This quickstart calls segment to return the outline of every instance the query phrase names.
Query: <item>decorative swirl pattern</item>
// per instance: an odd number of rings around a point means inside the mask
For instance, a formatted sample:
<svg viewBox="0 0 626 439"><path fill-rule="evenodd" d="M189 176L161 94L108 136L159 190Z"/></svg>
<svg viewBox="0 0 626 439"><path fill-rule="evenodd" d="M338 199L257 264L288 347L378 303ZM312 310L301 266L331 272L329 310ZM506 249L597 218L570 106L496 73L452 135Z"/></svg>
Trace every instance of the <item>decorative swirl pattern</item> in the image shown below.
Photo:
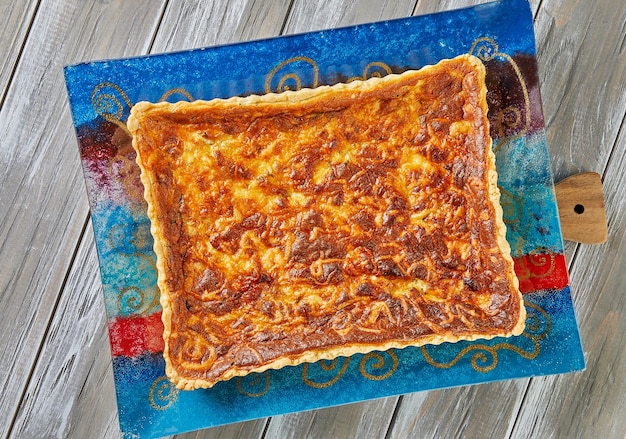
<svg viewBox="0 0 626 439"><path fill-rule="evenodd" d="M179 95L183 96L186 100L190 102L194 100L193 96L185 89L183 88L174 88L165 92L161 98L160 97L159 102L163 102L167 100L169 98L174 95Z"/></svg>
<svg viewBox="0 0 626 439"><path fill-rule="evenodd" d="M350 358L340 357L331 361L323 360L319 361L310 366L315 366L320 368L325 372L331 372L329 379L322 381L314 381L314 378L309 376L309 369L310 367L309 363L304 364L302 373L304 382L310 387L319 388L323 388L330 387L338 381L345 372L349 364Z"/></svg>
<svg viewBox="0 0 626 439"><path fill-rule="evenodd" d="M149 400L150 406L156 410L162 411L171 407L176 401L178 396L179 390L168 380L166 376L161 376L152 383L149 393Z"/></svg>
<svg viewBox="0 0 626 439"><path fill-rule="evenodd" d="M540 248L528 254L528 257L518 263L517 273L520 281L527 280L531 278L541 278L550 277L554 272L556 265L556 258L555 254L549 252L544 249ZM532 269L526 265L526 262L532 266Z"/></svg>
<svg viewBox="0 0 626 439"><path fill-rule="evenodd" d="M157 272L156 262L146 251L151 250L152 240L149 229L149 223L130 224L116 223L109 231L108 243L111 250L128 259L129 263L134 259L136 274L136 278L155 277ZM125 315L132 314L144 314L156 307L159 303L160 296L157 284L147 290L136 285L126 285L120 288L117 298L117 311Z"/></svg>
<svg viewBox="0 0 626 439"><path fill-rule="evenodd" d="M362 76L356 76L351 78L346 82L351 82L357 80L366 80L371 78L376 77L380 78L393 73L392 69L386 64L382 62L371 62L365 67L363 71Z"/></svg>
<svg viewBox="0 0 626 439"><path fill-rule="evenodd" d="M124 91L117 85L111 82L102 82L96 86L92 92L91 99L92 105L96 112L106 120L117 125L130 135L130 133L123 120L125 119L128 112L133 105Z"/></svg>
<svg viewBox="0 0 626 439"><path fill-rule="evenodd" d="M238 377L236 383L237 390L243 395L254 398L264 396L269 391L270 385L270 377L269 372L266 372L248 375L244 377Z"/></svg>
<svg viewBox="0 0 626 439"><path fill-rule="evenodd" d="M141 314L140 310L144 311L150 307L145 307L146 303L145 294L143 290L135 286L128 286L121 289L117 297L118 305L118 309L125 314Z"/></svg>
<svg viewBox="0 0 626 439"><path fill-rule="evenodd" d="M495 58L499 53L498 45L494 40L488 37L482 37L475 40L472 45L469 51L470 54L473 54L483 61L489 61Z"/></svg>
<svg viewBox="0 0 626 439"><path fill-rule="evenodd" d="M534 360L539 354L541 349L540 341L548 335L552 327L550 316L543 309L536 305L526 301L525 304L527 311L527 321L526 328L520 337L528 339L531 343L531 349L527 350L513 344L504 342L496 344L492 346L484 344L475 344L467 346L458 353L451 361L445 362L436 361L429 353L425 345L420 348L425 359L429 364L437 368L447 369L455 365L465 356L469 353L473 353L470 362L473 369L479 372L484 373L490 372L496 368L498 364L498 351L504 349L515 353L528 360Z"/></svg>
<svg viewBox="0 0 626 439"><path fill-rule="evenodd" d="M359 370L364 377L368 379L377 381L386 379L393 375L397 369L398 365L398 358L393 350L389 350L385 352L372 352L363 356L359 366ZM388 357L391 361L386 361Z"/></svg>
<svg viewBox="0 0 626 439"><path fill-rule="evenodd" d="M265 89L266 93L279 92L283 92L289 90L299 90L304 87L316 88L319 84L319 69L316 62L310 58L302 56L298 56L286 60L276 66L267 76L265 84ZM303 81L302 72L305 71L301 68L297 69L299 73L287 71L279 76L280 71L287 67L296 67L302 63L307 64L312 68L312 75L310 79L310 83ZM275 82L275 77L278 78ZM275 87L273 84L276 82Z"/></svg>
<svg viewBox="0 0 626 439"><path fill-rule="evenodd" d="M389 66L382 62L370 62L365 68L363 72L363 79L368 79L374 77L382 77L392 73L392 69Z"/></svg>
<svg viewBox="0 0 626 439"><path fill-rule="evenodd" d="M498 356L495 348L484 344L466 346L451 361L443 363L433 359L428 352L425 346L420 348L425 359L429 364L437 368L446 369L450 368L460 361L464 356L471 352L473 352L469 362L476 371L486 373L496 368L498 361ZM486 355L489 354L490 358Z"/></svg>
<svg viewBox="0 0 626 439"><path fill-rule="evenodd" d="M549 314L539 306L526 300L525 304L527 311L526 329L523 335L534 340L538 341L545 338L550 332L552 328L552 323Z"/></svg>

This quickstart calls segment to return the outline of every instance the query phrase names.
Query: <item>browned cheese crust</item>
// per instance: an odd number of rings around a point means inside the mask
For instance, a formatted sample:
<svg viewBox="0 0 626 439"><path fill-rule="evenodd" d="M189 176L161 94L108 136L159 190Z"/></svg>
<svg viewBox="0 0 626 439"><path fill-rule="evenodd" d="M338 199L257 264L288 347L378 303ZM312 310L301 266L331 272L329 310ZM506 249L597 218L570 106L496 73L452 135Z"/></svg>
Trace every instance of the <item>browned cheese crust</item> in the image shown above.
<svg viewBox="0 0 626 439"><path fill-rule="evenodd" d="M221 100L135 105L128 122L145 190L156 255L163 316L167 375L180 388L210 387L220 381L264 370L369 351L520 334L526 317L505 234L488 125L484 66L476 58L466 55L415 71L367 80L284 93Z"/></svg>

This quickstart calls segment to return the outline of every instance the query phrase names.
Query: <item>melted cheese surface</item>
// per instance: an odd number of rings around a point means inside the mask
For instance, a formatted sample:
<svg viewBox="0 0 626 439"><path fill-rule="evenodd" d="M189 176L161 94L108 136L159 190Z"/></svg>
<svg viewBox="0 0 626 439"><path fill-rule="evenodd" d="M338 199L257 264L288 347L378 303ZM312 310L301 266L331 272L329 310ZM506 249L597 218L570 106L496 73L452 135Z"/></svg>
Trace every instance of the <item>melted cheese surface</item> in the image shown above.
<svg viewBox="0 0 626 439"><path fill-rule="evenodd" d="M130 126L146 190L159 261L168 367L182 387L206 387L231 376L348 353L517 333L523 310L507 247L502 249L503 231L494 179L495 170L486 116L484 69L467 55L420 71L364 82L275 95L191 103L143 105L132 113Z"/></svg>

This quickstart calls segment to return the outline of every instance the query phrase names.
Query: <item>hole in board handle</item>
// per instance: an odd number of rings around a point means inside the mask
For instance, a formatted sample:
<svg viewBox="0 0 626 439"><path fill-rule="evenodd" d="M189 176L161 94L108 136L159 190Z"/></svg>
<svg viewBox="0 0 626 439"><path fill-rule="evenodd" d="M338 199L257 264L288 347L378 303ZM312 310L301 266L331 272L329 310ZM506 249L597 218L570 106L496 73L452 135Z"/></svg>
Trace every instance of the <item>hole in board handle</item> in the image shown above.
<svg viewBox="0 0 626 439"><path fill-rule="evenodd" d="M574 209L575 213L579 214L579 215L584 213L585 209L585 207L581 204L576 204L574 207Z"/></svg>

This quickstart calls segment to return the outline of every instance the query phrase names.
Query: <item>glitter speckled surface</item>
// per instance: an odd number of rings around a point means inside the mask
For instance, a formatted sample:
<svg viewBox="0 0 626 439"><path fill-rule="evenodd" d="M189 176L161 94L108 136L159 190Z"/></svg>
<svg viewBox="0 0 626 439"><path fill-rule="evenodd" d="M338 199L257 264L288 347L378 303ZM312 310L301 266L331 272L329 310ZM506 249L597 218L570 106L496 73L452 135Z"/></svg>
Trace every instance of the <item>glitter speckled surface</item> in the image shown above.
<svg viewBox="0 0 626 439"><path fill-rule="evenodd" d="M538 85L532 17L526 0L507 0L462 10L261 41L147 57L86 63L67 67L65 73L90 203L100 264L109 329L121 430L128 437L153 437L261 417L429 389L581 370L584 363L570 291L555 200ZM211 389L188 392L176 391L164 376L162 329L152 239L137 165L125 124L132 103L142 101L205 99L315 86L418 68L463 53L474 53L486 64L489 113L507 231L528 313L527 330L519 337L396 350L291 367L223 382Z"/></svg>

